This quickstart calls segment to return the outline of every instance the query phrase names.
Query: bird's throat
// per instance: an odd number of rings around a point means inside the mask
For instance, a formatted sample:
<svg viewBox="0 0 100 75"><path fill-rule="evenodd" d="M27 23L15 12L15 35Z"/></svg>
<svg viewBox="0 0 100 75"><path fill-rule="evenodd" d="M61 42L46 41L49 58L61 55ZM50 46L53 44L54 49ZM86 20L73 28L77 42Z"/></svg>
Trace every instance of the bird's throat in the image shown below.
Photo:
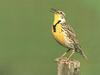
<svg viewBox="0 0 100 75"><path fill-rule="evenodd" d="M53 25L53 31L56 32L56 26L62 21L59 20L58 22Z"/></svg>

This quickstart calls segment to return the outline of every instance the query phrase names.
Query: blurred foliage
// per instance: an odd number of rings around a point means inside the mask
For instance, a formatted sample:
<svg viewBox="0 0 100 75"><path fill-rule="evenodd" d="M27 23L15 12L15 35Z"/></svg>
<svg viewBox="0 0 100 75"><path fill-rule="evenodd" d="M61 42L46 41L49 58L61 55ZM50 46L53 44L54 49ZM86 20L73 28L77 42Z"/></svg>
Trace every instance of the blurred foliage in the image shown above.
<svg viewBox="0 0 100 75"><path fill-rule="evenodd" d="M100 36L100 1L98 0L42 0L1 0L0 3L0 75L57 75L56 72L56 64L54 61L55 58L59 56L67 50L63 47L56 43L54 39L53 39L50 31L53 20L53 14L49 12L50 8L57 8L63 10L66 14L66 18L67 20L72 26L75 30L80 41L81 45L88 57L88 62L87 62L78 54L74 56L81 62L81 74L84 75L96 75L100 74L99 70L100 66L100 57L99 59L100 53L100 45L100 40L99 42Z"/></svg>

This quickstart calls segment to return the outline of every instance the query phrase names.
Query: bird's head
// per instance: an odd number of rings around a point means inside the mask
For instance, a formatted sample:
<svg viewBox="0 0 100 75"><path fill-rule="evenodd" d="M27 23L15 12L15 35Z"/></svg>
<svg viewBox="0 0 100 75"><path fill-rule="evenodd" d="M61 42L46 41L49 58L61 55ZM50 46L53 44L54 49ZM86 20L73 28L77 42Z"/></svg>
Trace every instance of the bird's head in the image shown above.
<svg viewBox="0 0 100 75"><path fill-rule="evenodd" d="M54 23L57 23L55 22L60 21L60 23L65 23L65 13L63 11L56 9L52 8L51 11L52 12L54 13Z"/></svg>

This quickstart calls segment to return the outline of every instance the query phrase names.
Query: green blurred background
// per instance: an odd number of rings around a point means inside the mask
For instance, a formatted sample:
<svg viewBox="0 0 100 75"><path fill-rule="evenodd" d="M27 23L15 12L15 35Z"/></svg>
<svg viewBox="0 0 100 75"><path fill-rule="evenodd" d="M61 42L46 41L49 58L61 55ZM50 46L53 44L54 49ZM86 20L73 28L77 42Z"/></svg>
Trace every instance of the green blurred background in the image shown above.
<svg viewBox="0 0 100 75"><path fill-rule="evenodd" d="M50 30L53 20L53 14L49 12L50 8L57 8L62 10L66 13L66 17L69 22L75 30L82 46L89 59L87 63L80 55L75 55L75 56L81 63L81 75L99 75L100 73L100 39L100 12L100 1L98 0L42 0L0 0L0 75L57 75L57 71L56 67L57 67L56 63L54 61L55 58L59 56L66 51L66 49L58 44L59 43L56 43L51 34Z"/></svg>

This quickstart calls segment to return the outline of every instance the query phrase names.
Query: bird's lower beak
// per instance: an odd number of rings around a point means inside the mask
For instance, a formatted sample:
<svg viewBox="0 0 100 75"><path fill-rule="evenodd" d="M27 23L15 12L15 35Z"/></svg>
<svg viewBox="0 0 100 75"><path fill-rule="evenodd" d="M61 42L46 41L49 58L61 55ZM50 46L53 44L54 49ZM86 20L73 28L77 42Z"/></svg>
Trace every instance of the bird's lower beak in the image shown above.
<svg viewBox="0 0 100 75"><path fill-rule="evenodd" d="M50 12L55 13L57 12L57 9L51 8Z"/></svg>

